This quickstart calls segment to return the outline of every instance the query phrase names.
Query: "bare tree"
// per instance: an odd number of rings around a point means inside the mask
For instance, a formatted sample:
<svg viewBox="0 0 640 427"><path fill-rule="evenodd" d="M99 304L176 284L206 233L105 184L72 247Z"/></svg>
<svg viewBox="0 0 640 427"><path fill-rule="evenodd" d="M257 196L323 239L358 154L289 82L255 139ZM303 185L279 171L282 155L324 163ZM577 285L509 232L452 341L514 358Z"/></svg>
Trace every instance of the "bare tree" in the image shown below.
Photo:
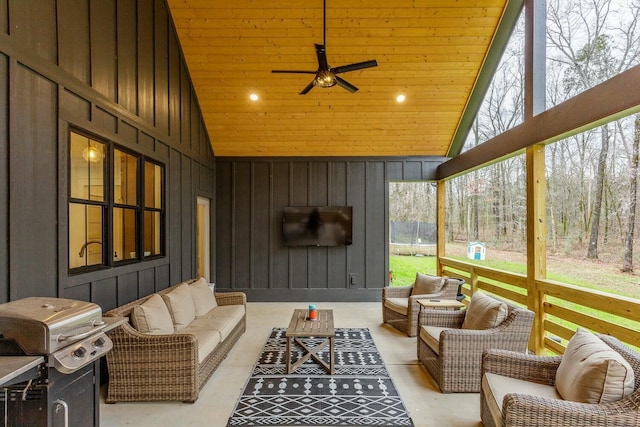
<svg viewBox="0 0 640 427"><path fill-rule="evenodd" d="M595 191L592 209L591 228L590 236L587 253L587 258L594 259L598 259L598 239L600 224L600 217L602 210L605 173L609 148L609 137L608 126L602 127L601 149L597 165L597 169L595 185Z"/></svg>
<svg viewBox="0 0 640 427"><path fill-rule="evenodd" d="M627 225L627 232L625 242L624 258L622 272L633 272L633 248L636 217L637 201L637 191L638 171L640 152L640 114L636 114L634 122L633 149L632 150L630 186L629 193L630 201Z"/></svg>
<svg viewBox="0 0 640 427"><path fill-rule="evenodd" d="M625 244L625 255L632 265L637 203L631 195L639 191L637 180L640 167L634 161L631 133L627 118L623 129L619 129L616 121L602 127L585 130L554 143L547 150L547 164L548 210L550 250L573 254L577 249L591 258L620 254L621 243ZM640 0L547 0L547 102L549 106L556 105L639 63L640 59ZM480 240L511 249L526 241L523 158L519 155L454 179L447 184L449 212L448 219L455 224L456 232L448 234L450 238ZM467 150L510 129L522 121L522 49L517 47L522 37L522 29L516 28L514 35L497 70L465 144Z"/></svg>
<svg viewBox="0 0 640 427"><path fill-rule="evenodd" d="M610 0L582 0L578 1L554 0L549 3L549 16L548 39L554 50L553 60L566 69L563 80L564 97L568 98L605 80L625 69L638 61L637 31L638 19L637 5L630 4L623 10L612 10ZM596 163L592 197L588 210L589 238L587 252L587 258L598 259L599 230L603 226L605 239L609 237L610 213L618 206L616 201L606 197L605 188L609 174L607 170L609 151L615 142L611 138L609 127L600 128L600 145Z"/></svg>

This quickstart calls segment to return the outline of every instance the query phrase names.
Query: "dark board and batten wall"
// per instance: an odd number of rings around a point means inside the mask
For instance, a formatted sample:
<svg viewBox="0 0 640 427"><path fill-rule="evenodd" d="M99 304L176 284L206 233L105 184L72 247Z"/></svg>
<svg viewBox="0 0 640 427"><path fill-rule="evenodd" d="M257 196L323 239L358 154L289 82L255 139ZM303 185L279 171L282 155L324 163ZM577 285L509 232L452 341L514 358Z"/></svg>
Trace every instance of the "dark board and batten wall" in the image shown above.
<svg viewBox="0 0 640 427"><path fill-rule="evenodd" d="M32 296L55 296L94 301L107 310L195 275L196 195L213 198L211 275L220 290L242 289L254 301L329 300L354 301L379 299L380 288L386 283L387 246L387 181L433 179L436 167L444 158L381 159L356 158L270 159L214 158L196 99L164 0L119 1L115 0L0 1L0 186L0 297L1 302ZM74 126L166 164L167 240L166 257L80 275L68 275L67 208L68 131ZM353 205L354 209L354 242L352 246L332 248L288 248L281 245L280 216L284 205ZM349 276L355 275L355 286L350 283Z"/></svg>
<svg viewBox="0 0 640 427"><path fill-rule="evenodd" d="M216 287L245 291L250 301L376 301L381 299L381 288L387 284L388 254L388 181L434 180L436 167L443 162L445 158L311 158L307 159L267 158L229 158L217 157L216 162ZM353 245L330 247L286 247L282 241L281 217L284 206L324 206L329 205L353 205Z"/></svg>
<svg viewBox="0 0 640 427"><path fill-rule="evenodd" d="M194 93L165 2L160 0L117 1L105 0L9 1L0 2L0 192L0 302L31 296L55 296L94 301L106 310L193 276L195 272L195 207L197 194L214 199L215 161ZM67 207L68 131L73 125L165 164L167 205L167 257L79 275L68 275Z"/></svg>

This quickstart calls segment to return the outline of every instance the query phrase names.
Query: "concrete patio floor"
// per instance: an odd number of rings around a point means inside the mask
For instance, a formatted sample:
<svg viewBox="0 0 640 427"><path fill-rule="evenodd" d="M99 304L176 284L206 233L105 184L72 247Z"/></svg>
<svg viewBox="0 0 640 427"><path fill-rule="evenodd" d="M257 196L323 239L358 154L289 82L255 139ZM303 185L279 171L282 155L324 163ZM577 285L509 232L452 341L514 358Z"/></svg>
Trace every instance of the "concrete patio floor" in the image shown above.
<svg viewBox="0 0 640 427"><path fill-rule="evenodd" d="M240 339L201 391L198 400L192 404L177 402L129 403L105 404L103 397L100 406L100 426L107 427L134 426L138 427L191 426L224 427L248 378L259 353L272 327L287 327L294 308L305 308L305 303L247 303L247 331ZM416 338L410 338L391 327L382 324L381 303L317 303L318 308L333 308L336 327L368 327L416 427L477 427L481 426L479 411L479 394L441 394L430 376L416 359Z"/></svg>

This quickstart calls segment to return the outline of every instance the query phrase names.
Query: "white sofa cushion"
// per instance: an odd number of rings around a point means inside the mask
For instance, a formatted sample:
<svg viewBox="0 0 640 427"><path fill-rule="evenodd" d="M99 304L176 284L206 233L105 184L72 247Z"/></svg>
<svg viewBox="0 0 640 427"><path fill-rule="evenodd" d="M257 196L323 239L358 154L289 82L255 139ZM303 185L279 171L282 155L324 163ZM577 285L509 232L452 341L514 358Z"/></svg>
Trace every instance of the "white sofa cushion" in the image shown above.
<svg viewBox="0 0 640 427"><path fill-rule="evenodd" d="M634 372L630 364L617 352L589 331L579 328L569 342L556 373L556 388L563 399L571 401L596 404L617 401L632 393L634 389Z"/></svg>
<svg viewBox="0 0 640 427"><path fill-rule="evenodd" d="M191 327L197 329L212 329L217 330L220 334L221 340L225 340L242 319L245 313L243 306L235 305L230 305L226 306L218 306L204 317L198 318L192 322Z"/></svg>
<svg viewBox="0 0 640 427"><path fill-rule="evenodd" d="M131 320L133 327L141 333L154 334L173 334L174 328L171 316L166 305L158 294L154 294L146 300L140 305L134 306L132 311Z"/></svg>
<svg viewBox="0 0 640 427"><path fill-rule="evenodd" d="M211 291L205 278L200 278L189 285L191 292L192 301L195 308L195 317L201 317L207 314L207 313L218 306L217 301L214 294Z"/></svg>
<svg viewBox="0 0 640 427"><path fill-rule="evenodd" d="M195 336L198 344L198 363L202 363L205 359L216 347L221 341L220 333L216 330L212 329L204 329L195 327L192 323L179 332L182 334L191 334Z"/></svg>
<svg viewBox="0 0 640 427"><path fill-rule="evenodd" d="M506 319L508 312L508 307L506 303L495 299L481 292L474 293L466 310L465 317L462 325L462 329L483 330L496 327Z"/></svg>
<svg viewBox="0 0 640 427"><path fill-rule="evenodd" d="M412 295L423 295L432 294L440 292L445 281L445 278L439 276L435 276L418 273L416 273L416 278L414 282L412 291Z"/></svg>
<svg viewBox="0 0 640 427"><path fill-rule="evenodd" d="M239 321L244 316L245 312L245 307L242 305L222 305L224 306L219 306L214 310L213 310L206 315L206 318L212 318L216 317L218 318L223 317L232 318Z"/></svg>
<svg viewBox="0 0 640 427"><path fill-rule="evenodd" d="M195 309L189 285L183 283L177 286L173 290L162 295L162 297L172 317L174 327L176 332L183 330L189 323L195 319Z"/></svg>
<svg viewBox="0 0 640 427"><path fill-rule="evenodd" d="M483 375L481 386L485 395L487 405L496 426L502 425L502 407L504 398L507 394L514 393L518 393L556 399L561 399L554 386L536 383L509 377L488 372Z"/></svg>
<svg viewBox="0 0 640 427"><path fill-rule="evenodd" d="M408 304L409 298L385 298L385 307L395 312L406 316L408 311Z"/></svg>

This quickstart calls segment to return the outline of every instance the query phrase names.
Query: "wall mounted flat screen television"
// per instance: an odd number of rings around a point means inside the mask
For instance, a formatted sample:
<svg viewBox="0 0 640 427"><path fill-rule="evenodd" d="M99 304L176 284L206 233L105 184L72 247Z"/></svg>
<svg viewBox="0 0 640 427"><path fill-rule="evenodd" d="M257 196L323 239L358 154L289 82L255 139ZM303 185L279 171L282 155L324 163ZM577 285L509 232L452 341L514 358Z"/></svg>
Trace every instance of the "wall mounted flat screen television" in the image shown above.
<svg viewBox="0 0 640 427"><path fill-rule="evenodd" d="M284 207L282 221L283 243L288 246L340 246L352 244L352 206L347 206L292 207Z"/></svg>

